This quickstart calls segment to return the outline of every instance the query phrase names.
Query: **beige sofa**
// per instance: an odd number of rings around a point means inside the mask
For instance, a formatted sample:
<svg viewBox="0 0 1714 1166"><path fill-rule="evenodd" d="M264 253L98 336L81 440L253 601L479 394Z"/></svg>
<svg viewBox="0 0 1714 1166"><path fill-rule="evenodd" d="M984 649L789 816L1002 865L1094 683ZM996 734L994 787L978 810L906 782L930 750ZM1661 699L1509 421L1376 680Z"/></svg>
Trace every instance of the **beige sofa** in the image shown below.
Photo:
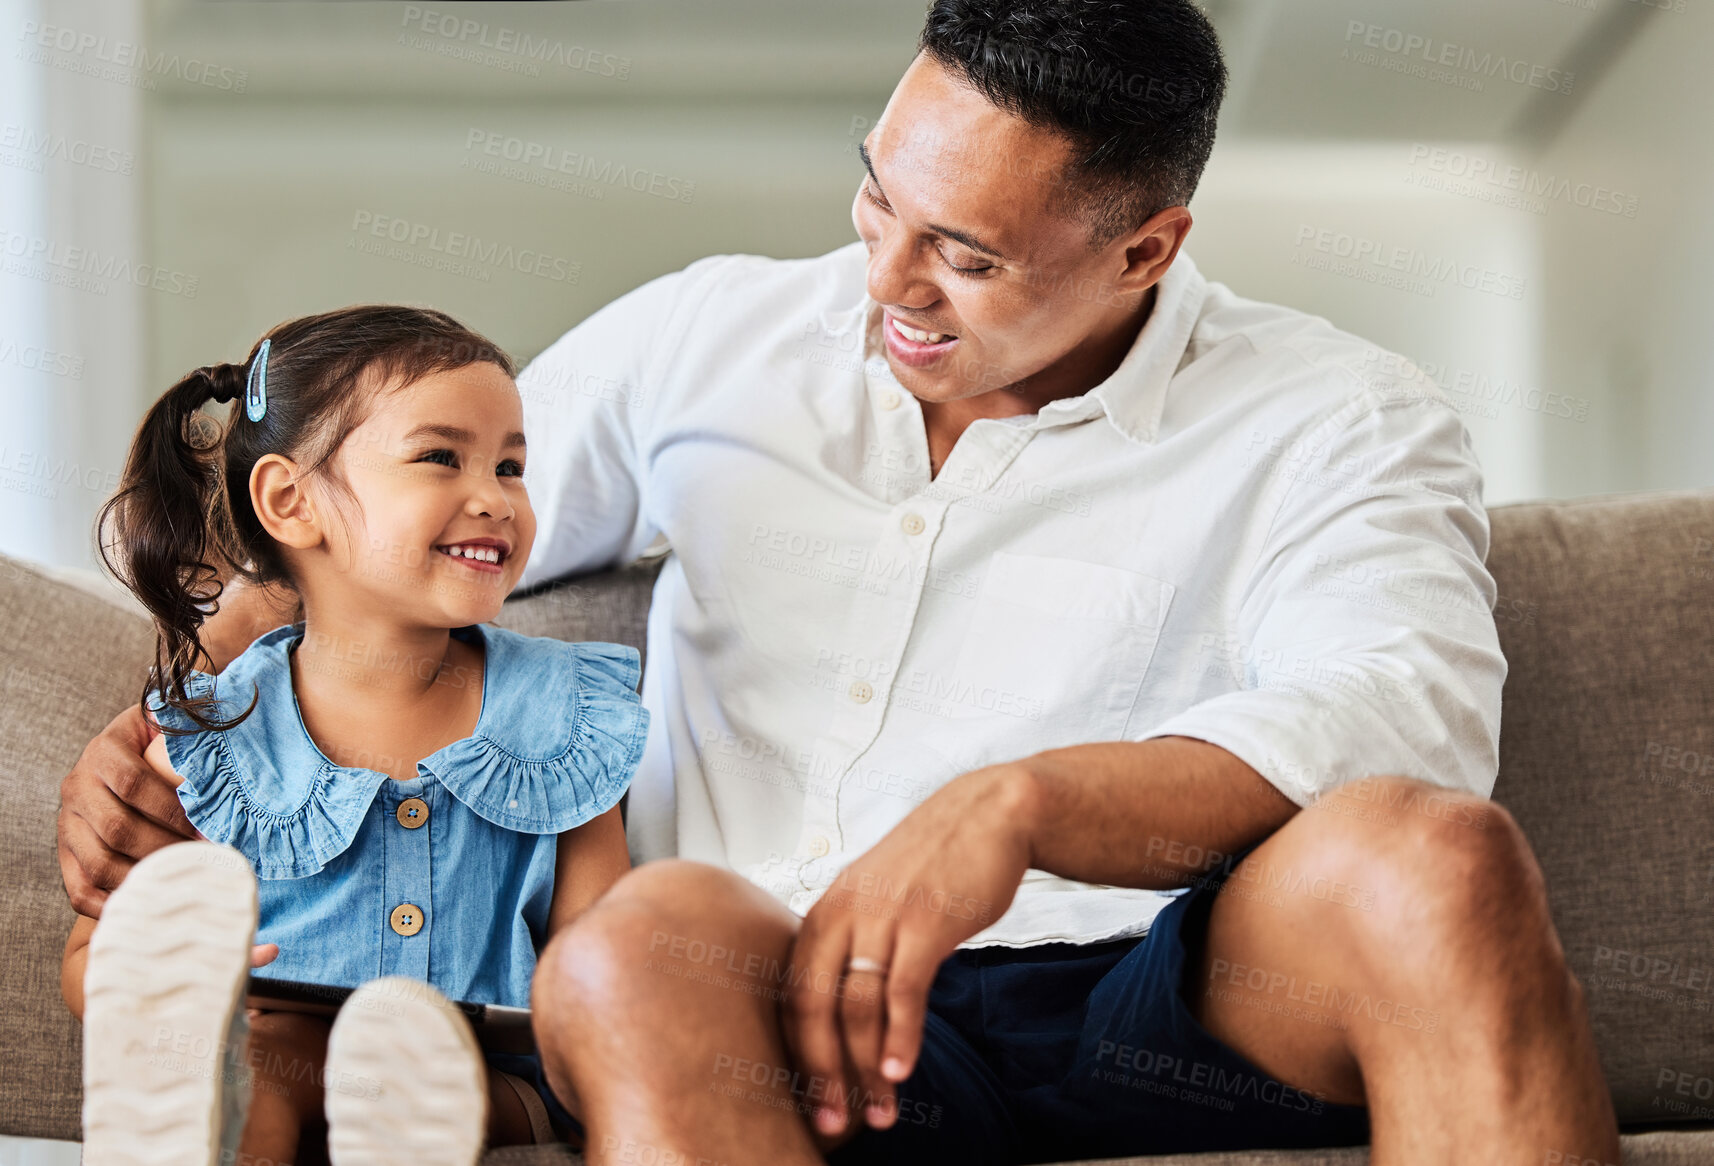
<svg viewBox="0 0 1714 1166"><path fill-rule="evenodd" d="M1634 1165L1714 1163L1714 492L1626 496L1495 508L1490 563L1502 596L1495 615L1511 671L1505 687L1500 776L1495 796L1523 823L1546 873L1556 920L1571 964L1585 984L1604 1069L1626 1136L1626 1159ZM0 880L0 1048L0 1135L68 1139L78 1137L80 1035L57 992L60 951L71 920L53 853L57 786L88 738L139 692L151 646L149 627L132 612L0 557ZM638 564L509 601L499 623L531 634L625 642L640 648L655 566ZM1147 1161L1204 1165L1365 1163L1365 1150L1211 1155ZM563 1149L494 1151L486 1164L574 1161ZM1547 1146L1531 1166L1560 1161Z"/></svg>

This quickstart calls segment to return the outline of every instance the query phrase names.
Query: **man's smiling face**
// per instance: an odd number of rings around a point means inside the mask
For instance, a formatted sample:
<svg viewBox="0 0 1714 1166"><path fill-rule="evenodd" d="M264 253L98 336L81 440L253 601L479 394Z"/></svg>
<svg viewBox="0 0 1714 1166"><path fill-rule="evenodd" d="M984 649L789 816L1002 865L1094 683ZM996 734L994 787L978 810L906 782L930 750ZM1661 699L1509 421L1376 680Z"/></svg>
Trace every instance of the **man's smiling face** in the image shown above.
<svg viewBox="0 0 1714 1166"><path fill-rule="evenodd" d="M924 402L943 403L1013 386L1039 401L1089 387L1078 382L1088 358L1079 345L1108 336L1136 317L1143 296L1167 264L1140 281L1134 266L1139 232L1168 218L1167 263L1189 223L1188 213L1173 207L1101 247L1091 247L1091 227L1068 192L1073 154L1067 138L1004 111L928 57L919 56L908 69L862 149L868 169L853 205L853 223L869 250L868 293L883 309L882 331L889 366L902 385Z"/></svg>

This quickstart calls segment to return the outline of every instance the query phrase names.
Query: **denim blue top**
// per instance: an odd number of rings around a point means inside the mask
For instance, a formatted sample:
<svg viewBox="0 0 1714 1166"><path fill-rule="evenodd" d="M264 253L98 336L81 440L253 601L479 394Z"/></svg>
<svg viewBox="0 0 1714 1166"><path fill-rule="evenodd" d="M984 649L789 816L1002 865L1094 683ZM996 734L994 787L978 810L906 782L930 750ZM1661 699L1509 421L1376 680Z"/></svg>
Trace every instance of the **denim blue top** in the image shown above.
<svg viewBox="0 0 1714 1166"><path fill-rule="evenodd" d="M451 635L486 646L481 709L474 733L419 761L415 779L400 782L377 770L335 765L322 754L305 728L292 685L289 655L305 634L300 622L273 630L256 641L218 676L193 671L185 687L192 696L216 691L218 720L228 720L258 700L249 718L229 730L165 736L170 762L184 780L177 792L190 820L208 839L235 847L251 861L259 880L260 920L257 942L280 944L280 957L261 972L268 977L350 986L391 973L427 980L452 999L526 1007L538 947L545 939L554 878L557 833L588 821L618 804L642 755L650 716L635 692L641 661L635 648L607 643L570 643L482 625L453 629ZM161 705L157 690L148 701L163 727L197 729L184 712ZM400 906L420 912L421 930L405 936L391 922Z"/></svg>

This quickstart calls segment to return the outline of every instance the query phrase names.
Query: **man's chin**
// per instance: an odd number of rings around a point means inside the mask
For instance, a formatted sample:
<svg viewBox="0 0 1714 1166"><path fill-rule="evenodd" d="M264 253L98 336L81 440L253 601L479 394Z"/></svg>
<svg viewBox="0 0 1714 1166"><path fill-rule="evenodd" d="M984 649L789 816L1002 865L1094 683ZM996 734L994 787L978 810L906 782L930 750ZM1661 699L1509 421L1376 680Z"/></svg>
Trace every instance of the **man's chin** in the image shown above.
<svg viewBox="0 0 1714 1166"><path fill-rule="evenodd" d="M965 377L962 364L948 359L946 369L914 367L900 363L888 353L888 366L898 383L924 404L940 404L978 396L999 386L982 384Z"/></svg>

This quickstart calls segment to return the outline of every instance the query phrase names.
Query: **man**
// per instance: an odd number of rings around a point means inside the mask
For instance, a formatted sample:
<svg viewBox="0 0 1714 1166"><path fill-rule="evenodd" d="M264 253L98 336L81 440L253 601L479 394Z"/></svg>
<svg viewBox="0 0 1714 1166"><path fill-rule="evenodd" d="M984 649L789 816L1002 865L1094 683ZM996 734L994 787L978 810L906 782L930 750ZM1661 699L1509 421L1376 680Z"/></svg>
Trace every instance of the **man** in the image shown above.
<svg viewBox="0 0 1714 1166"><path fill-rule="evenodd" d="M1492 792L1502 682L1479 472L1457 416L1430 386L1378 377L1392 359L1315 317L1234 297L1181 255L1190 198L1210 150L1225 75L1212 29L1188 0L936 0L914 60L865 146L855 245L811 261L711 258L637 289L565 335L522 377L540 533L525 586L627 560L664 533L673 550L654 593L643 698L657 720L628 806L633 855L644 862L543 952L533 995L547 1082L587 1128L593 1162L1011 1162L1373 1138L1377 1161L1542 1162L1553 1153L1616 1162L1618 1137L1577 982L1567 970L1529 849ZM63 784L61 856L73 902L90 915L132 859L184 832L174 806L134 778L133 727L121 716ZM236 647L277 614L237 605L217 620Z"/></svg>

